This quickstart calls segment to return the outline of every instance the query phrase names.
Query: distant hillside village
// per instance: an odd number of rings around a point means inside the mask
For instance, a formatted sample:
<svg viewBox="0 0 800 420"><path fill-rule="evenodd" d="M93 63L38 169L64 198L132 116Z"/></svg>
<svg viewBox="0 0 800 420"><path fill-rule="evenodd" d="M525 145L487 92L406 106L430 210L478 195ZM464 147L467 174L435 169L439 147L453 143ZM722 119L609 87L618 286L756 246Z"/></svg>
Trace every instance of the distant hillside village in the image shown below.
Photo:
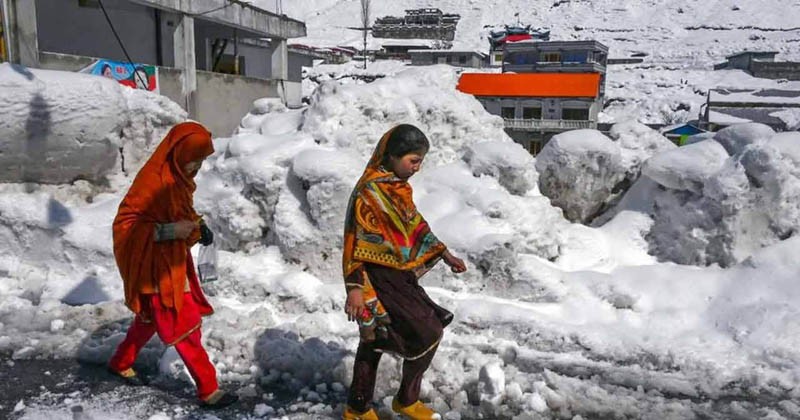
<svg viewBox="0 0 800 420"><path fill-rule="evenodd" d="M352 46L318 47L288 41L306 36L306 23L257 8L245 2L226 0L176 3L172 0L112 0L104 11L97 0L66 1L56 0L5 0L1 2L0 51L3 60L35 68L88 72L115 78L122 84L159 92L183 106L192 118L202 121L216 133L231 134L253 100L264 97L281 98L288 107L302 106L302 68L322 63L337 64L350 61L399 60L418 66L445 64L463 69L457 89L475 96L489 112L502 117L508 134L535 155L553 135L569 130L587 128L606 130L608 126L597 121L606 104L606 83L608 66L638 64L647 60L646 54L614 58L606 45L595 40L552 40L550 30L519 22L486 27L486 50L478 51L453 48L461 16L434 8L408 9L403 16L379 16L370 27L350 28L370 32L381 48L363 50ZM750 121L764 123L780 131L791 129L780 115L787 113L800 116L800 91L771 89L761 90L711 89L697 119L676 125L650 124L680 145L688 141L691 136L717 130L731 124ZM758 78L800 80L800 63L775 61L776 52L747 51L729 56L715 70L740 69ZM62 24L66 20L81 28L80 32Z"/></svg>
<svg viewBox="0 0 800 420"><path fill-rule="evenodd" d="M363 51L353 48L315 49L331 56L325 61L334 63L343 60L401 60L417 66L445 64L464 69L457 87L462 92L474 95L489 112L503 118L508 135L535 155L556 134L569 130L589 128L605 131L610 125L598 123L598 116L606 104L606 78L608 66L644 63L647 54L610 58L609 47L595 40L552 40L549 29L519 23L488 27L487 51L452 49L460 16L434 8L407 10L404 17L387 16L376 19L371 28L373 37L381 40L379 49ZM750 121L764 123L779 131L790 129L782 119L775 116L782 112L800 112L800 91L776 90L739 90L711 89L697 119L679 124L648 124L679 145L689 142L691 136L718 130L732 124ZM726 57L726 62L715 66L715 70L738 69L760 78L800 80L800 63L775 62L776 52L744 52ZM485 70L471 73L472 68Z"/></svg>

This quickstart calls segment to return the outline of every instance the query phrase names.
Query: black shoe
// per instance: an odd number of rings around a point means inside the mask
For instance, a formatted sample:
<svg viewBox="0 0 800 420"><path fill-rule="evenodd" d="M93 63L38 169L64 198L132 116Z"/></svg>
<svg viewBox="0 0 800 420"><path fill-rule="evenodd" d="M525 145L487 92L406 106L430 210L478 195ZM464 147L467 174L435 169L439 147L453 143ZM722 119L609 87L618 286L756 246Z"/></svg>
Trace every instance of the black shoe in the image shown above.
<svg viewBox="0 0 800 420"><path fill-rule="evenodd" d="M109 366L107 369L108 372L125 383L126 385L133 386L145 386L149 383L131 368L127 369L123 371L118 371L114 369Z"/></svg>
<svg viewBox="0 0 800 420"><path fill-rule="evenodd" d="M204 408L209 409L221 409L229 406L237 402L240 399L237 395L218 390L213 393L206 399L201 401L200 405Z"/></svg>

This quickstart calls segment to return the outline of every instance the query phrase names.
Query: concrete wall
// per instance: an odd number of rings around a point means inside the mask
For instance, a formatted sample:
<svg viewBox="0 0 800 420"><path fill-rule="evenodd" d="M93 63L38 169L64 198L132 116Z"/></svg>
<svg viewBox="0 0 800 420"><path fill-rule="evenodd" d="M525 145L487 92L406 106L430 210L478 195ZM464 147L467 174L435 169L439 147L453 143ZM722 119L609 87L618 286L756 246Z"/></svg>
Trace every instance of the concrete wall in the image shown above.
<svg viewBox="0 0 800 420"><path fill-rule="evenodd" d="M750 55L739 55L739 56L728 58L728 68L735 69L748 70L750 63Z"/></svg>
<svg viewBox="0 0 800 420"><path fill-rule="evenodd" d="M245 57L245 70L243 74L247 76L252 77L267 79L270 77L271 69L271 63L270 50L267 48L256 46L240 44L238 50L239 54ZM233 45L229 45L226 53L233 54L234 50Z"/></svg>
<svg viewBox="0 0 800 420"><path fill-rule="evenodd" d="M159 67L159 72L160 94L167 97L173 101L179 104L182 108L186 109L186 104L182 92L182 79L183 71L179 69L166 67Z"/></svg>
<svg viewBox="0 0 800 420"><path fill-rule="evenodd" d="M245 44L241 40L248 38L260 38L258 34L242 30L234 30L234 28L224 26L217 23L197 18L195 22L195 50L197 69L211 71L213 66L212 47L215 39L227 39L228 42L225 53L233 56L234 50L234 37L239 37L239 55L245 57L245 71L244 75L253 77L268 78L270 73L264 70L270 65L269 57L263 57L270 52L268 48Z"/></svg>
<svg viewBox="0 0 800 420"><path fill-rule="evenodd" d="M278 81L197 71L197 89L192 98L195 114L191 117L204 124L217 136L227 136L233 133L241 120L250 110L253 101L265 97L280 97ZM77 71L92 63L95 58L51 53L40 53L40 60L44 69L67 71ZM160 93L187 109L181 92L182 82L182 70L173 68L159 67ZM285 82L282 87L284 96L292 107L300 104L301 87L300 83Z"/></svg>
<svg viewBox="0 0 800 420"><path fill-rule="evenodd" d="M203 19L236 27L242 30L249 30L263 34L262 37L274 37L286 39L303 37L307 35L305 23L300 21L273 13L258 11L250 7L235 3L229 3L224 0L129 0L133 2L153 7L191 15L202 14Z"/></svg>
<svg viewBox="0 0 800 420"><path fill-rule="evenodd" d="M96 59L92 57L46 52L41 52L39 55L40 67L43 69L65 71L78 71L94 63Z"/></svg>
<svg viewBox="0 0 800 420"><path fill-rule="evenodd" d="M201 71L197 71L197 90L194 95L194 108L197 114L193 117L205 125L216 136L225 137L231 135L238 126L241 120L250 110L254 100L266 97L278 97L278 83L273 80L265 80L240 76L235 76Z"/></svg>
<svg viewBox="0 0 800 420"><path fill-rule="evenodd" d="M126 58L100 8L91 6L81 7L77 0L35 0L36 4L39 50L52 52L105 58L123 61ZM123 0L105 0L104 4L117 31L133 61L150 64L158 63L156 41L156 25L155 10Z"/></svg>
<svg viewBox="0 0 800 420"><path fill-rule="evenodd" d="M428 65L439 64L441 60L445 64L449 64L454 66L463 67L480 68L484 67L485 61L482 57L468 52L459 53L455 52L444 52L438 53L434 52L432 53L410 53L412 65ZM460 62L461 56L466 58L465 63Z"/></svg>
<svg viewBox="0 0 800 420"><path fill-rule="evenodd" d="M753 61L751 64L750 71L753 76L761 78L774 79L800 80L800 62L763 62Z"/></svg>
<svg viewBox="0 0 800 420"><path fill-rule="evenodd" d="M312 67L314 58L310 56L289 51L288 56L288 81L298 83L302 82L302 67Z"/></svg>

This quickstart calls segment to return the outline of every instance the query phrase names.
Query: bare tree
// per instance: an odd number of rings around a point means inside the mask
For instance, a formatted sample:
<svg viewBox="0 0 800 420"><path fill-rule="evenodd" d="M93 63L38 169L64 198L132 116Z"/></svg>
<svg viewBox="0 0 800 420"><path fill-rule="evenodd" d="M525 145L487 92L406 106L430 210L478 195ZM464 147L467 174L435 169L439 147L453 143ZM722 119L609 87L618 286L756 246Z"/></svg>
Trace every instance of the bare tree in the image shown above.
<svg viewBox="0 0 800 420"><path fill-rule="evenodd" d="M363 36L363 46L362 55L364 62L364 70L367 66L367 35L369 28L370 22L371 0L361 0L361 28Z"/></svg>

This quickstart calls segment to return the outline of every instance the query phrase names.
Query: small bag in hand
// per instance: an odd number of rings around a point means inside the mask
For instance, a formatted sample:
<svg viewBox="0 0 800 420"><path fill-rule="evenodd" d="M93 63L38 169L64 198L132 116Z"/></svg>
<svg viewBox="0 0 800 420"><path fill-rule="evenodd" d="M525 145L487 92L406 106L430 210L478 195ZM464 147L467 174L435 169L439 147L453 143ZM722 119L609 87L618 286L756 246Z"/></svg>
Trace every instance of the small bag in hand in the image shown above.
<svg viewBox="0 0 800 420"><path fill-rule="evenodd" d="M207 246L201 246L198 255L198 276L201 283L204 283L214 281L218 279L217 264L217 250L216 245L213 243Z"/></svg>
<svg viewBox="0 0 800 420"><path fill-rule="evenodd" d="M217 280L218 276L217 271L217 250L214 244L214 236L212 232L205 223L200 223L200 231L201 237L199 243L202 245L199 252L198 259L198 272L200 281L203 283Z"/></svg>

